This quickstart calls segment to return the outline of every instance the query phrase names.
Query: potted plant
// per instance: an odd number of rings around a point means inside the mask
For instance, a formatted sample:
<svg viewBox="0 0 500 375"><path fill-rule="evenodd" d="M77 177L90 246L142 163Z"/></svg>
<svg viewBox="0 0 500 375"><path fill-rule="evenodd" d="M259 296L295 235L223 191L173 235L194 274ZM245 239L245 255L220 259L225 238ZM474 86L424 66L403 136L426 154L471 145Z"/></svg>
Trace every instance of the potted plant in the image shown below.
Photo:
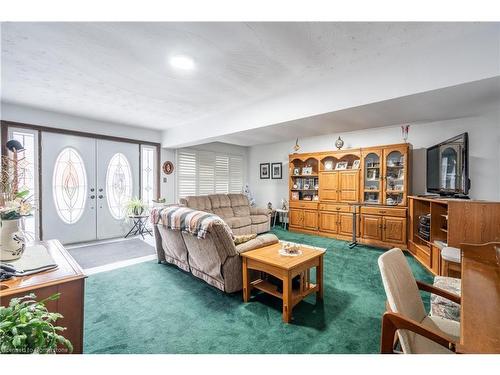
<svg viewBox="0 0 500 375"><path fill-rule="evenodd" d="M135 197L128 201L128 202L126 206L127 214L129 216L138 216L143 214L145 210L146 206L141 199L139 199Z"/></svg>
<svg viewBox="0 0 500 375"><path fill-rule="evenodd" d="M25 190L14 193L3 191L3 198L0 207L1 231L0 236L1 250L0 259L5 261L18 259L23 254L25 241L21 223L23 217L31 215L33 208L30 202L29 190Z"/></svg>
<svg viewBox="0 0 500 375"><path fill-rule="evenodd" d="M73 349L71 342L59 333L67 329L53 324L57 321L56 320L63 317L60 313L50 313L45 306L45 302L56 300L60 297L60 292L38 302L37 303L35 294L30 294L20 298L12 298L8 307L0 307L0 353L5 354L30 354L35 353L39 354L52 353L56 353L58 345L72 353Z"/></svg>

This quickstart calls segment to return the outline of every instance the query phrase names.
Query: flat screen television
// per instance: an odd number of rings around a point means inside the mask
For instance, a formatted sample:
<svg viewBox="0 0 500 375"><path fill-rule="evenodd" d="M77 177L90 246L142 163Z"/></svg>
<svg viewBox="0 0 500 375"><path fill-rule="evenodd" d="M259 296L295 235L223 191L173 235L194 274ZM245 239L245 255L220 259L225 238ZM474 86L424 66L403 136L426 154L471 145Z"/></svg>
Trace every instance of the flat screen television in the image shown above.
<svg viewBox="0 0 500 375"><path fill-rule="evenodd" d="M431 147L427 149L427 191L431 193L437 193L444 196L452 196L463 197L467 195L470 188L469 172L468 137L468 133L466 132Z"/></svg>

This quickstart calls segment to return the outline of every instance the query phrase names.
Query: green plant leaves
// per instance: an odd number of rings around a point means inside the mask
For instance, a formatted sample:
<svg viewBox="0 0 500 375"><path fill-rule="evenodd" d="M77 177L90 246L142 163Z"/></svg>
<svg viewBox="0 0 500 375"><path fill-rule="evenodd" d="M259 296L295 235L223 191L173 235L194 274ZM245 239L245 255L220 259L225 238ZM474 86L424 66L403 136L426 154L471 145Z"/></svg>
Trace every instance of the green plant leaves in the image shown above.
<svg viewBox="0 0 500 375"><path fill-rule="evenodd" d="M63 336L55 332L63 332L66 328L52 325L59 319L63 317L61 314L49 312L45 305L46 302L56 300L60 297L60 292L38 302L34 293L20 298L13 298L10 302L8 307L0 307L0 353L55 353L58 345L68 348L69 353L73 351L73 347L70 341Z"/></svg>

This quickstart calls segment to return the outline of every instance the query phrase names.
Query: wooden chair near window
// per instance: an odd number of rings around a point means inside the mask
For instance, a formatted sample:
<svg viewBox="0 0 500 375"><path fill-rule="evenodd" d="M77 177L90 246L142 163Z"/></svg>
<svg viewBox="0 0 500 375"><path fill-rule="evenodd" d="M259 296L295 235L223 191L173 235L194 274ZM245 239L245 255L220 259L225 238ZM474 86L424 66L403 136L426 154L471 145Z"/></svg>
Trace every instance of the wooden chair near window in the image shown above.
<svg viewBox="0 0 500 375"><path fill-rule="evenodd" d="M455 345L459 342L460 326L458 322L436 316L431 316L426 313L422 299L419 292L421 290L439 295L459 304L462 300L459 296L425 283L416 281L402 251L396 247L380 256L378 262L387 298L388 311L383 315L382 322L381 353L387 354L395 352L396 341L399 341L403 353L411 354L442 354L455 352Z"/></svg>

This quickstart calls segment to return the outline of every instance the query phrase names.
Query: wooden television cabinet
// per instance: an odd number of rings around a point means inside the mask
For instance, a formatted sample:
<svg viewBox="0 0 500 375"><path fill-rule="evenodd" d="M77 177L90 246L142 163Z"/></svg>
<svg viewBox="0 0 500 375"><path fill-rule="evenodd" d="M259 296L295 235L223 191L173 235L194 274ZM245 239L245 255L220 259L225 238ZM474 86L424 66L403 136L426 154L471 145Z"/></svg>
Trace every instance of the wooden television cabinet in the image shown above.
<svg viewBox="0 0 500 375"><path fill-rule="evenodd" d="M427 197L409 196L409 233L408 248L418 261L434 274L447 276L443 269L443 262L441 258L440 248L435 241L441 241L452 247L460 248L461 243L474 244L481 244L489 242L500 241L500 202L494 202L434 197ZM418 233L418 225L419 215L430 214L430 240L422 239Z"/></svg>

